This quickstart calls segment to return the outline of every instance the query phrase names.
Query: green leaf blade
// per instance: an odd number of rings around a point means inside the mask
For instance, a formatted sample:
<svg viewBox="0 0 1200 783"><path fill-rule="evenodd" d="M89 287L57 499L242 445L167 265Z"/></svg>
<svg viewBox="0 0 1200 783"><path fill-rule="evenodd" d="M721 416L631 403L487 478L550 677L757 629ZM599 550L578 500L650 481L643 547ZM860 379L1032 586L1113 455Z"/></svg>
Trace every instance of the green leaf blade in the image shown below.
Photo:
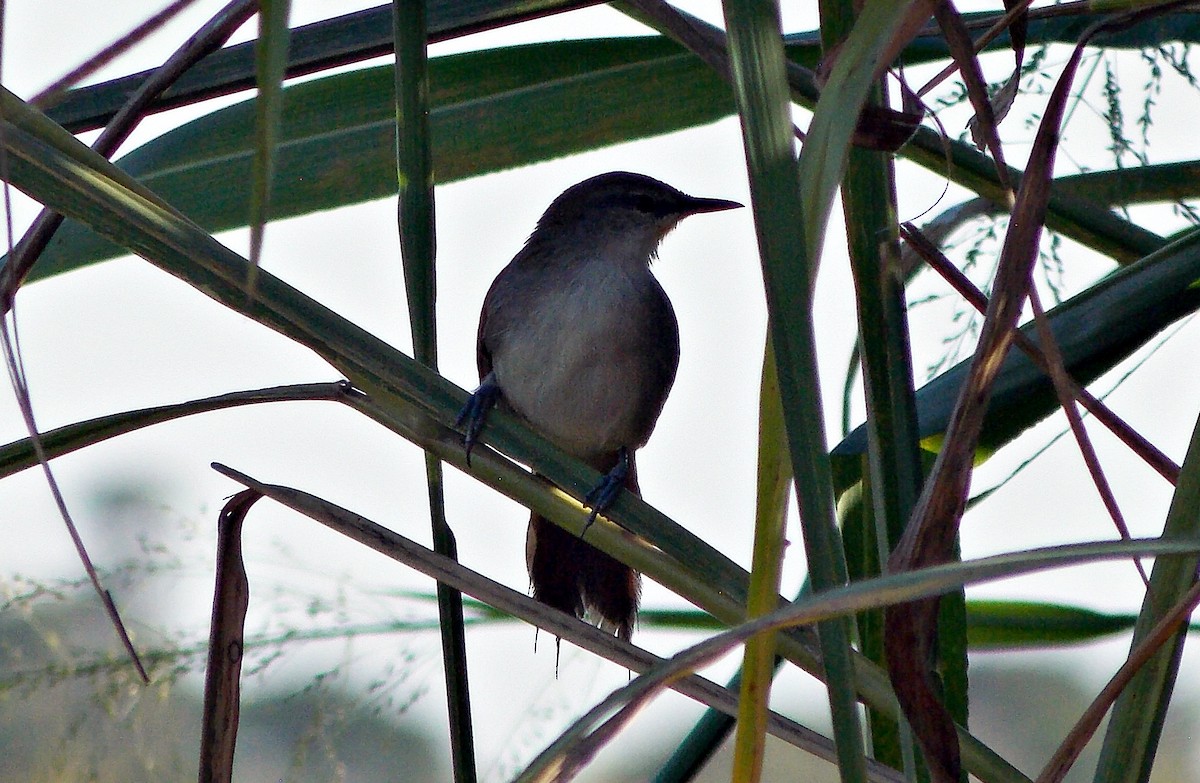
<svg viewBox="0 0 1200 783"><path fill-rule="evenodd" d="M637 138L652 136L715 121L733 110L724 84L674 45L658 39L608 41L561 42L440 58L430 61L432 155L438 183L446 183ZM393 195L396 187L394 78L390 66L359 70L290 86L284 90L270 219L289 217ZM222 109L165 134L124 157L118 164L211 233L247 226L253 162L254 103L246 102ZM68 220L33 271L32 280L126 253L78 224ZM664 92L674 95L668 105L661 100ZM579 123L581 113L594 121Z"/></svg>

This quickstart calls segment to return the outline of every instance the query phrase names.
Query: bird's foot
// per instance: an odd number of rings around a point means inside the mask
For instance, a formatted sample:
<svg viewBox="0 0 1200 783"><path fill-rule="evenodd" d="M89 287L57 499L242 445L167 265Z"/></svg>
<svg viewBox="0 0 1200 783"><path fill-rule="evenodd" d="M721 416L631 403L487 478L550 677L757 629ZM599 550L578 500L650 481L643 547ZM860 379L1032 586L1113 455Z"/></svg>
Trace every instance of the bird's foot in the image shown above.
<svg viewBox="0 0 1200 783"><path fill-rule="evenodd" d="M462 428L465 424L464 439L467 466L471 465L471 452L485 424L489 412L495 405L500 395L500 388L496 383L493 376L489 374L474 391L466 404L459 413L454 426Z"/></svg>
<svg viewBox="0 0 1200 783"><path fill-rule="evenodd" d="M580 535L584 536L599 514L609 507L615 500L624 487L630 470L628 451L624 448L620 448L618 462L584 498L584 504L592 509L583 530Z"/></svg>

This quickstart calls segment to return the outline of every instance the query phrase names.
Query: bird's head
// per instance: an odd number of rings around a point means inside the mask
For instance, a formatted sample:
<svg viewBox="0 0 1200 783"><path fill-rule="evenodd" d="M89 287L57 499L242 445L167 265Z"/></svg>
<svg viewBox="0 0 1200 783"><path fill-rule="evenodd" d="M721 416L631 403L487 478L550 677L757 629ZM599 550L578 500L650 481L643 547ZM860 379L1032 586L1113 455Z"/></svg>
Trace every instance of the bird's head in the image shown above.
<svg viewBox="0 0 1200 783"><path fill-rule="evenodd" d="M610 172L590 178L567 189L549 206L538 222L535 234L554 234L589 237L598 243L610 239L647 247L651 253L662 238L683 218L695 214L733 209L744 205L730 200L693 197L651 177L629 172Z"/></svg>

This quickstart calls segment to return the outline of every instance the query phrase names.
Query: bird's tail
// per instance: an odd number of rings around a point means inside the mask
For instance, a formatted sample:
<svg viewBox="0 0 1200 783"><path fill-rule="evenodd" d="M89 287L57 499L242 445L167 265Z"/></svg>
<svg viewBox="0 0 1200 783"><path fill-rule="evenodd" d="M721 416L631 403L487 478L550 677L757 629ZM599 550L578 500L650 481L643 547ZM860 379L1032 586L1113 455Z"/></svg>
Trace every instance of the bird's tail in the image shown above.
<svg viewBox="0 0 1200 783"><path fill-rule="evenodd" d="M578 537L535 513L530 518L527 542L528 565L534 599L580 618L589 610L601 621L602 626L614 628L619 637L628 640L631 636L640 597L640 577L633 569L586 543Z"/></svg>
<svg viewBox="0 0 1200 783"><path fill-rule="evenodd" d="M635 623L640 597L640 573L587 543L534 512L531 516L527 536L527 562L534 599L580 618L589 610L603 628L610 628L622 639L629 640ZM631 469L625 487L638 495L638 489L635 472Z"/></svg>

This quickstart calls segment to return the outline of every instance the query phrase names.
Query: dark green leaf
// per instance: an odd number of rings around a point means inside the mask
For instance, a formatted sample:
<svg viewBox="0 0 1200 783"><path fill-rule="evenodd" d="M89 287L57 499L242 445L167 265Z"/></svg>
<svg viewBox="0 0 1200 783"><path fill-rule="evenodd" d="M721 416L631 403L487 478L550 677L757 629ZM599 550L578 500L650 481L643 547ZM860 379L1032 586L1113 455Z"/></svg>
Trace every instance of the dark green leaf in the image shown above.
<svg viewBox="0 0 1200 783"><path fill-rule="evenodd" d="M1136 618L1132 616L1107 614L1075 606L1023 601L998 601L968 601L967 606L968 640L972 650L991 650L1021 648L1042 649L1053 646L1084 643L1132 628Z"/></svg>
<svg viewBox="0 0 1200 783"><path fill-rule="evenodd" d="M294 28L289 49L286 75L294 77L393 53L392 6L384 5ZM571 0L427 0L430 42L445 40L578 6ZM159 111L254 87L255 79L254 41L222 48L188 71L151 109ZM74 90L47 112L54 120L75 133L102 127L153 72L146 71Z"/></svg>
<svg viewBox="0 0 1200 783"><path fill-rule="evenodd" d="M430 61L432 153L439 183L443 183L717 120L733 109L727 87L698 61L666 40L625 39L612 41L560 42L458 55ZM271 204L271 218L281 218L386 196L396 193L395 111L392 67L381 67L346 73L286 88ZM118 165L212 233L245 225L248 213L254 115L253 101L220 110L174 130L127 155ZM33 271L32 280L126 253L74 222L66 223Z"/></svg>
<svg viewBox="0 0 1200 783"><path fill-rule="evenodd" d="M1050 311L1048 316L1069 372L1079 383L1089 383L1124 359L1173 322L1200 307L1200 290L1192 286L1200 276L1200 234L1189 235L1131 266L1123 268ZM1002 365L978 445L984 455L991 453L1058 408L1052 383L1022 352L1010 351ZM917 391L920 431L930 449L937 447L969 365L968 359L933 380ZM861 426L834 448L833 453L837 457L861 454L866 449L866 430ZM1033 342L1039 342L1030 324L1022 329Z"/></svg>

